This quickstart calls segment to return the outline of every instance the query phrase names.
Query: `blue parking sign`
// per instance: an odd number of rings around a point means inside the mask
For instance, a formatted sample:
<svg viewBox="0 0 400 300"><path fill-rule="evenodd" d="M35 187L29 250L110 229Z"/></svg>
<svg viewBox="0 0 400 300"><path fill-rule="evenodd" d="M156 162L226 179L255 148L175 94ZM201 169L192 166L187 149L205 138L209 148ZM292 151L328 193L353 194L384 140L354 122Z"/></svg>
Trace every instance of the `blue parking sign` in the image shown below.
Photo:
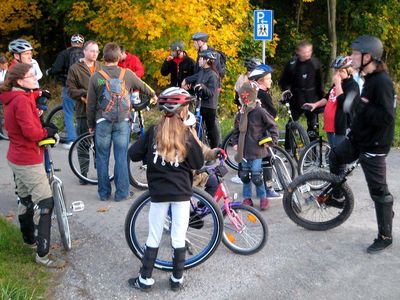
<svg viewBox="0 0 400 300"><path fill-rule="evenodd" d="M254 39L257 40L272 40L273 34L273 11L271 10L254 10Z"/></svg>

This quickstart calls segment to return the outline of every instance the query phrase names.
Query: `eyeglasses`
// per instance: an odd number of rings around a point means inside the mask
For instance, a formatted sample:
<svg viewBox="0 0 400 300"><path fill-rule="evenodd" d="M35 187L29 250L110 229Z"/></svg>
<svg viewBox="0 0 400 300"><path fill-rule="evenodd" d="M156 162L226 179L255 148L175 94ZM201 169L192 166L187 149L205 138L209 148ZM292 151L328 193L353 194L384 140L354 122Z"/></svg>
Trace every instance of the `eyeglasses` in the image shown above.
<svg viewBox="0 0 400 300"><path fill-rule="evenodd" d="M34 74L27 76L23 77L24 79L27 78L33 78L37 76L36 74Z"/></svg>

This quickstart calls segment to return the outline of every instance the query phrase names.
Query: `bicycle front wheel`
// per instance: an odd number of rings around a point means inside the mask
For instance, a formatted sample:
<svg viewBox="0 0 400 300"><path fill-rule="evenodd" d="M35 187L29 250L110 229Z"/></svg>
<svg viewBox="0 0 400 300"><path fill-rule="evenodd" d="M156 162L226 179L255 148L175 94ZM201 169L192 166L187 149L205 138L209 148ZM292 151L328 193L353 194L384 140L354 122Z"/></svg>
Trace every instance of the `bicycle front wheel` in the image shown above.
<svg viewBox="0 0 400 300"><path fill-rule="evenodd" d="M70 230L68 221L68 217L65 200L62 184L59 179L55 177L51 184L53 194L54 204L54 208L57 219L60 235L63 246L66 251L70 250L72 246L72 243L70 234Z"/></svg>
<svg viewBox="0 0 400 300"><path fill-rule="evenodd" d="M295 160L298 161L300 157L301 152L310 142L309 138L306 131L301 125L300 123L293 121L288 124L289 129L288 131L289 135L288 140L289 138L288 144L290 148L290 153Z"/></svg>
<svg viewBox="0 0 400 300"><path fill-rule="evenodd" d="M201 190L193 187L193 195L191 198L191 211L189 225L186 235L186 251L185 270L194 267L206 261L214 252L221 241L223 229L223 221L221 212L210 196ZM143 257L145 243L148 235L148 215L151 201L151 197L148 191L134 201L127 215L125 222L125 236L128 244L134 254L140 259ZM171 218L169 213L165 219L163 235L159 246L158 255L155 264L155 268L166 270L172 270L172 251L170 234L171 224Z"/></svg>
<svg viewBox="0 0 400 300"><path fill-rule="evenodd" d="M222 148L223 148L227 155L226 164L234 170L238 170L238 164L234 159L236 152L233 148L232 139L233 131L232 131L228 133L228 134L225 138L222 144Z"/></svg>
<svg viewBox="0 0 400 300"><path fill-rule="evenodd" d="M245 255L250 255L258 252L265 246L268 236L268 229L267 224L261 213L254 208L246 205L231 203L228 211L224 210L223 212L224 222L224 230L222 240L226 247L235 253Z"/></svg>
<svg viewBox="0 0 400 300"><path fill-rule="evenodd" d="M76 176L81 180L87 183L92 184L98 184L98 181L96 163L95 146L94 135L89 133L85 133L77 138L73 143L69 151L68 159L71 169ZM110 180L113 180L112 170L114 169L114 164L113 153L112 148L110 153L109 168L109 176Z"/></svg>
<svg viewBox="0 0 400 300"><path fill-rule="evenodd" d="M305 173L304 175L296 177L284 193L283 202L284 209L289 218L298 225L306 229L320 231L328 230L338 226L345 222L351 214L354 206L354 196L346 182L341 183L340 177L323 171ZM320 189L313 189L309 186L315 185L315 181L324 183ZM340 200L332 197L333 190L342 197Z"/></svg>
<svg viewBox="0 0 400 300"><path fill-rule="evenodd" d="M63 107L62 105L58 105L52 109L46 118L45 123L47 124L52 123L57 126L58 130L58 134L60 138L60 143L65 143L67 140L67 134L64 121L64 114Z"/></svg>

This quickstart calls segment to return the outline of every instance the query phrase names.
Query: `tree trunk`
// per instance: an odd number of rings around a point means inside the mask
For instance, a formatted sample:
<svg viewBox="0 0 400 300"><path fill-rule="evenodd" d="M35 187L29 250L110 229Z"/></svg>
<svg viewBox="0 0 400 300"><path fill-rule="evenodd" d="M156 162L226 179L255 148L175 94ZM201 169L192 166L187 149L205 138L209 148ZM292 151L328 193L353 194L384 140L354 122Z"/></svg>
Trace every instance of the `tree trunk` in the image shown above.
<svg viewBox="0 0 400 300"><path fill-rule="evenodd" d="M332 61L336 58L337 54L337 45L336 24L336 0L327 0L328 16L328 25L329 39L331 44L330 61ZM333 74L333 70L331 68L329 73L328 71L328 75L327 82L331 82Z"/></svg>
<svg viewBox="0 0 400 300"><path fill-rule="evenodd" d="M303 0L299 0L299 6L297 14L297 21L296 32L299 33L300 23L301 14L303 5Z"/></svg>

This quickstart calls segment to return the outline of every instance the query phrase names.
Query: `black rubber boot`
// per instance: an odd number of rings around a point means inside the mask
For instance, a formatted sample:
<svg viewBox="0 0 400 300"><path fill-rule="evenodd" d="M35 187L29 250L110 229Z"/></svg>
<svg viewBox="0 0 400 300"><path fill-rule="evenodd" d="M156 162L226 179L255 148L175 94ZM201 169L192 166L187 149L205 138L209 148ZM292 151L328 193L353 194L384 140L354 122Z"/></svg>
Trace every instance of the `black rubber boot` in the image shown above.
<svg viewBox="0 0 400 300"><path fill-rule="evenodd" d="M379 201L375 201L375 208L379 233L377 239L375 239L373 243L367 248L367 252L372 254L377 253L391 246L392 244L392 231L393 209L392 211L393 203L393 196L390 194L384 196L380 199L373 199Z"/></svg>
<svg viewBox="0 0 400 300"><path fill-rule="evenodd" d="M40 214L39 219L37 226L37 237L36 241L37 245L37 253L39 257L43 257L48 254L50 245L51 225L51 217L54 204L53 197L42 200L38 203L39 209L38 213Z"/></svg>
<svg viewBox="0 0 400 300"><path fill-rule="evenodd" d="M25 214L19 215L18 217L20 225L20 228L24 242L29 245L34 245L36 241L34 231L35 229L33 220L34 210L34 205L31 199L31 195L29 195L29 196L21 198L20 199L20 203L27 208Z"/></svg>
<svg viewBox="0 0 400 300"><path fill-rule="evenodd" d="M139 276L135 278L130 278L128 281L129 285L133 287L144 291L149 290L152 286L154 282L152 278L152 274L154 266L155 261L157 257L158 252L158 248L154 248L146 246L146 247L142 261L142 266L139 272Z"/></svg>
<svg viewBox="0 0 400 300"><path fill-rule="evenodd" d="M173 257L173 271L172 276L170 279L170 287L172 291L177 291L181 288L183 280L183 274L185 261L186 247L182 247L184 248L174 248Z"/></svg>

